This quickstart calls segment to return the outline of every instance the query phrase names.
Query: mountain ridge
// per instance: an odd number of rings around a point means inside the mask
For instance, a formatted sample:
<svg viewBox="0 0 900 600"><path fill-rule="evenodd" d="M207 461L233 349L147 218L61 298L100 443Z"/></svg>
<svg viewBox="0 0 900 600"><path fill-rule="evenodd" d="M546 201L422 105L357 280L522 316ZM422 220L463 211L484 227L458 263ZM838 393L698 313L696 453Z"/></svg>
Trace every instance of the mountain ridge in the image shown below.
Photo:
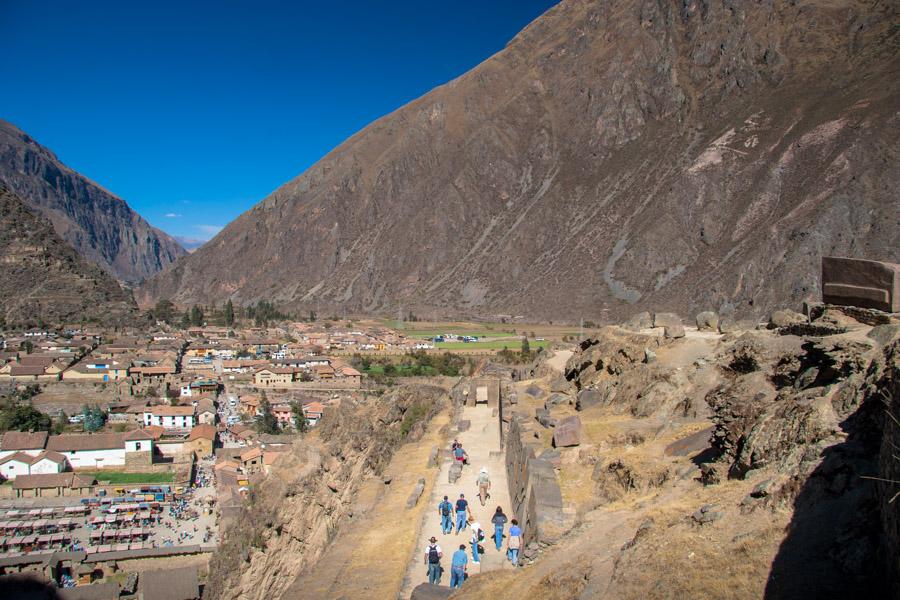
<svg viewBox="0 0 900 600"><path fill-rule="evenodd" d="M369 125L237 219L195 253L145 283L137 292L139 304L167 298L183 305L231 299L246 304L263 299L291 307L394 313L400 304L420 314L610 319L661 307L689 313L710 308L748 316L818 294L818 260L826 253L898 261L900 227L892 213L897 144L890 132L897 120L897 41L895 8L860 1L774 2L748 8L728 3L690 2L677 6L664 2L623 0L616 2L563 2L529 25L500 52L473 69Z"/></svg>
<svg viewBox="0 0 900 600"><path fill-rule="evenodd" d="M86 259L100 266L126 284L135 285L164 268L186 252L172 237L149 224L123 200L100 185L63 164L53 151L41 145L33 138L11 123L0 120L0 181L17 194L21 200L47 217L58 234Z"/></svg>

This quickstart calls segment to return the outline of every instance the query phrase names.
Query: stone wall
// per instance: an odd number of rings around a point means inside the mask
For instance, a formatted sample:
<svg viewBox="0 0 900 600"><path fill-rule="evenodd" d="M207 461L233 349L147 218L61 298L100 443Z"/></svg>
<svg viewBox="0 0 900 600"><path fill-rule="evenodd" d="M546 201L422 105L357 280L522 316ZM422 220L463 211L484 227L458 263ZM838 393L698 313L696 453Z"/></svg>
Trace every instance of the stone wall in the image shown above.
<svg viewBox="0 0 900 600"><path fill-rule="evenodd" d="M565 529L562 495L553 465L549 461L536 457L541 448L538 444L528 441L531 436L527 418L519 414L513 414L510 418L506 441L506 465L509 490L513 511L523 530L523 557L532 558L539 547L557 541Z"/></svg>
<svg viewBox="0 0 900 600"><path fill-rule="evenodd" d="M900 264L858 259L831 257L822 257L822 281L823 301L830 304L847 305L881 310L887 312L900 312Z"/></svg>

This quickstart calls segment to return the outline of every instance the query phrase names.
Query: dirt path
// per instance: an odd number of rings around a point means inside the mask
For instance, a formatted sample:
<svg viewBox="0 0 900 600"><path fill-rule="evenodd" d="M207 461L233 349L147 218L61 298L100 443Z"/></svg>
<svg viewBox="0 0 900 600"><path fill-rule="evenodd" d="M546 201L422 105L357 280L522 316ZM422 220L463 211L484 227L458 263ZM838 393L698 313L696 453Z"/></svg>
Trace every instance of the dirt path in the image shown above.
<svg viewBox="0 0 900 600"><path fill-rule="evenodd" d="M566 364L573 354L573 351L569 350L556 350L553 356L547 360L547 365L551 368L561 373L564 372Z"/></svg>
<svg viewBox="0 0 900 600"><path fill-rule="evenodd" d="M427 569L424 563L424 553L430 537L435 536L444 555L441 563L445 571L439 585L449 586L451 557L460 544L465 544L469 559L468 573L472 575L491 570L512 567L505 559L505 541L501 551L497 552L492 538L493 528L490 521L497 506L501 506L509 519L515 518L511 511L505 467L505 454L500 451L499 420L486 405L464 407L461 419L471 421L470 429L456 436L466 449L471 463L463 468L462 477L454 484L447 483L451 461L447 460L442 464L430 497L421 499L425 504L425 510L414 553L410 560L408 573L400 598L408 598L415 586L427 581ZM473 564L470 547L471 529L466 529L458 535L454 532L446 536L441 531L441 519L437 508L445 495L454 503L462 492L469 501L473 516L485 532L486 538L482 544L486 551L480 564ZM478 501L476 477L481 467L487 467L491 480L491 497L483 508ZM452 439L445 442L448 449Z"/></svg>

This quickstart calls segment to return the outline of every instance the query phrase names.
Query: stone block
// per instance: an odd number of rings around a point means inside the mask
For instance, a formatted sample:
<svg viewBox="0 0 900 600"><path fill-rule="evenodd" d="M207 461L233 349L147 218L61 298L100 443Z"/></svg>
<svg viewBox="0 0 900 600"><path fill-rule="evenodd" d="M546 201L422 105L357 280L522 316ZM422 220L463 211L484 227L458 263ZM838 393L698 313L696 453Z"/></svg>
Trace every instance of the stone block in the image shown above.
<svg viewBox="0 0 900 600"><path fill-rule="evenodd" d="M581 422L579 417L575 416L570 416L558 422L554 432L553 441L554 447L567 447L580 445L581 431Z"/></svg>
<svg viewBox="0 0 900 600"><path fill-rule="evenodd" d="M457 432L461 433L469 430L471 426L471 421L467 420L459 420L457 424Z"/></svg>
<svg viewBox="0 0 900 600"><path fill-rule="evenodd" d="M559 450L553 449L546 449L541 454L539 458L548 462L556 468L559 468L561 464L561 454Z"/></svg>
<svg viewBox="0 0 900 600"><path fill-rule="evenodd" d="M892 313L900 311L900 264L868 260L836 257L822 257L822 267L823 301L830 304L863 307Z"/></svg>
<svg viewBox="0 0 900 600"><path fill-rule="evenodd" d="M439 456L440 458L440 452L438 447L434 446L430 452L428 462L428 467L437 467L440 463Z"/></svg>
<svg viewBox="0 0 900 600"><path fill-rule="evenodd" d="M674 339L681 338L685 337L685 330L682 324L672 324L664 326L664 336L669 339Z"/></svg>
<svg viewBox="0 0 900 600"><path fill-rule="evenodd" d="M448 587L444 586L433 585L427 582L420 584L414 588L410 596L410 600L446 600L453 594L454 590ZM445 574L449 575L449 572Z"/></svg>
<svg viewBox="0 0 900 600"><path fill-rule="evenodd" d="M591 407L605 403L608 393L607 389L589 388L591 389L584 389L579 392L576 399L576 410L581 411Z"/></svg>
<svg viewBox="0 0 900 600"><path fill-rule="evenodd" d="M551 428L557 426L557 420L551 416L549 411L546 409L536 409L535 414L535 418L543 427L547 428Z"/></svg>
<svg viewBox="0 0 900 600"><path fill-rule="evenodd" d="M679 326L683 326L681 318L677 315L673 313L655 313L653 316L653 327L664 327L677 325Z"/></svg>
<svg viewBox="0 0 900 600"><path fill-rule="evenodd" d="M710 447L710 438L715 428L714 425L670 443L665 449L663 453L667 456L687 456L693 454Z"/></svg>
<svg viewBox="0 0 900 600"><path fill-rule="evenodd" d="M803 324L809 322L806 316L789 309L785 309L783 310L777 310L772 313L770 318L768 327L771 329L777 328L788 327L795 325Z"/></svg>
<svg viewBox="0 0 900 600"><path fill-rule="evenodd" d="M653 319L649 312L642 312L630 318L623 326L625 328L634 331L639 331L643 329L648 329L653 327Z"/></svg>
<svg viewBox="0 0 900 600"><path fill-rule="evenodd" d="M462 473L462 464L455 460L450 466L448 473L448 483L453 484L457 482L460 478Z"/></svg>
<svg viewBox="0 0 900 600"><path fill-rule="evenodd" d="M549 407L554 406L561 404L567 403L571 400L569 395L558 393L553 393L548 399L545 403L545 407Z"/></svg>
<svg viewBox="0 0 900 600"><path fill-rule="evenodd" d="M696 317L696 323L698 330L705 331L718 331L719 319L717 312L711 311L705 311L700 313Z"/></svg>

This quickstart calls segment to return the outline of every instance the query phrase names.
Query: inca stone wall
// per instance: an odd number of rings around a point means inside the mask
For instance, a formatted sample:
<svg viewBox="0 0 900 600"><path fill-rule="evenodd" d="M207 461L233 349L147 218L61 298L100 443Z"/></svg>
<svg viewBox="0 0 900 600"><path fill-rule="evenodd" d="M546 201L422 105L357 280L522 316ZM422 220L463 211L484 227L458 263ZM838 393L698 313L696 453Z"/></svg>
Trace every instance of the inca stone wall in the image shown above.
<svg viewBox="0 0 900 600"><path fill-rule="evenodd" d="M540 546L555 542L564 530L563 504L561 492L553 466L549 461L537 457L536 452L542 450L540 446L526 441L531 433L523 416L515 414L510 417L506 449L506 466L510 497L513 507L513 513L518 519L523 530L523 557L532 558Z"/></svg>

